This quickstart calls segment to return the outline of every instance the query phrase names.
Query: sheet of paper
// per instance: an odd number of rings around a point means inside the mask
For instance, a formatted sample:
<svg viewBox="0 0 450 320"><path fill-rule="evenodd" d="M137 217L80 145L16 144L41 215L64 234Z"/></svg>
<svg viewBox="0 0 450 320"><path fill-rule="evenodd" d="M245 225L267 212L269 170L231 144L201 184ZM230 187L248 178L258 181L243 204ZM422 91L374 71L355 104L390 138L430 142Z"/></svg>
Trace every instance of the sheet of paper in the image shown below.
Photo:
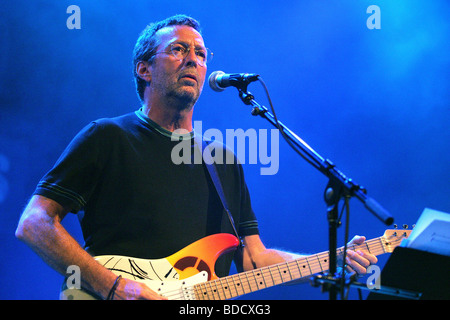
<svg viewBox="0 0 450 320"><path fill-rule="evenodd" d="M426 208L421 215L408 239L404 240L401 245L402 246L429 252L450 256L450 214L432 209Z"/></svg>

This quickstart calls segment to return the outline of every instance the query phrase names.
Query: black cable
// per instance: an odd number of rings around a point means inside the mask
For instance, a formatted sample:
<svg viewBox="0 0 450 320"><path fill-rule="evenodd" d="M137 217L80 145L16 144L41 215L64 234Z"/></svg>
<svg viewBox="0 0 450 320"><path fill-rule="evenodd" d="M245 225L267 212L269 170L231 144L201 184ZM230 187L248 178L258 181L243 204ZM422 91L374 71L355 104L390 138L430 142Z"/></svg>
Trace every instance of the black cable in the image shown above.
<svg viewBox="0 0 450 320"><path fill-rule="evenodd" d="M314 167L320 171L320 166L308 158L307 155L303 154L303 151L298 149L290 140L286 135L282 127L279 123L274 107L272 103L268 89L261 76L258 76L258 79L264 89L272 112L275 122L276 126L285 140L292 148L296 152L305 160ZM350 196L345 196L344 204L339 218L338 219L338 223L340 223L344 209L345 209L346 213L346 222L344 240L344 248L342 264L341 285L340 283L341 293L341 298L344 298L345 282L346 282L345 277L346 266L347 246L349 235L349 200ZM345 301L348 296L349 290L345 296Z"/></svg>
<svg viewBox="0 0 450 320"><path fill-rule="evenodd" d="M347 251L347 246L349 235L349 220L350 216L349 211L349 200L350 196L346 195L344 198L344 205L343 210L345 207L346 215L345 229L344 236L344 245L343 260L342 265L341 284L340 286L341 290L341 298L345 297L344 296L345 275L345 271ZM345 296L348 296L348 292L347 295ZM345 300L347 299L346 297Z"/></svg>
<svg viewBox="0 0 450 320"><path fill-rule="evenodd" d="M268 89L261 76L258 76L258 80L262 85L264 89L271 109L275 122L276 126L285 140L294 150L296 152L306 161L311 165L317 169L320 170L320 166L312 161L295 146L286 135L284 131L282 126L280 125L276 115L276 113L272 103Z"/></svg>

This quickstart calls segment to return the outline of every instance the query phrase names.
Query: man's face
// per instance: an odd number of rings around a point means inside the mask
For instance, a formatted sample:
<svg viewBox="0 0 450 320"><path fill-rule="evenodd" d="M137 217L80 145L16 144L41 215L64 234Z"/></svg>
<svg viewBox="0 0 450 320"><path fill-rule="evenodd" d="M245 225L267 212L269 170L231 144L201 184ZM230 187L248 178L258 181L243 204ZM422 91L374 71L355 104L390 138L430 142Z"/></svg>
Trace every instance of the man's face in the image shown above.
<svg viewBox="0 0 450 320"><path fill-rule="evenodd" d="M149 66L151 73L151 80L152 94L157 94L170 99L176 103L178 108L192 107L198 99L202 91L206 75L207 68L205 63L203 67L197 60L194 49L205 48L202 36L194 29L188 26L171 26L159 30L156 34L159 38L158 54L154 57L153 63ZM181 60L177 59L170 51L171 45L181 44L190 50L185 58Z"/></svg>

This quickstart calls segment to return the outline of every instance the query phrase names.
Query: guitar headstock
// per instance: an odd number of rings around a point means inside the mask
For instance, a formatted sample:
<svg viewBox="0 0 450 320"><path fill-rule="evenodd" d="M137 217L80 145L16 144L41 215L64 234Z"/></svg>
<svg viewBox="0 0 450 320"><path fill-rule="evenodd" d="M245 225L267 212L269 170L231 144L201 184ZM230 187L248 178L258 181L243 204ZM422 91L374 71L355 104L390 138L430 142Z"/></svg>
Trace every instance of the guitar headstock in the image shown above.
<svg viewBox="0 0 450 320"><path fill-rule="evenodd" d="M395 229L390 229L386 230L383 236L381 237L382 239L383 246L386 253L392 253L395 248L400 245L400 244L403 239L407 239L410 235L412 231L413 230L407 230L408 226L404 225L402 230L396 228L398 227L394 225Z"/></svg>

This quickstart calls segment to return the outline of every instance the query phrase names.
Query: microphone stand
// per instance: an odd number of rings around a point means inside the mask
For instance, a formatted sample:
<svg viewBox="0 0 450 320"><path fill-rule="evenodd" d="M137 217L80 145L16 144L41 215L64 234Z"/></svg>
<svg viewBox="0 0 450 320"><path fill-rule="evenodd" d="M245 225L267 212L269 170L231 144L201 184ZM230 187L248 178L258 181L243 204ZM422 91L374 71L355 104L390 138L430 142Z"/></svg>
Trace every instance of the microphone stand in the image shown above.
<svg viewBox="0 0 450 320"><path fill-rule="evenodd" d="M370 212L387 225L393 224L393 217L380 205L373 198L367 197L367 191L362 187L354 182L343 173L329 160L322 157L299 137L271 114L266 107L262 106L255 101L253 95L247 91L248 82L244 82L240 85L236 86L239 92L239 96L244 104L253 106L251 114L254 116L260 116L267 120L280 131L289 144L293 144L301 150L304 154L304 158L317 169L326 176L329 180L324 193L324 199L327 206L327 213L329 237L329 282L335 284L327 286L326 290L329 290L329 294L330 300L336 300L337 296L337 287L341 280L339 277L335 278L337 266L337 229L339 225L338 212L338 204L345 196L347 202L350 197L355 197L361 201Z"/></svg>

